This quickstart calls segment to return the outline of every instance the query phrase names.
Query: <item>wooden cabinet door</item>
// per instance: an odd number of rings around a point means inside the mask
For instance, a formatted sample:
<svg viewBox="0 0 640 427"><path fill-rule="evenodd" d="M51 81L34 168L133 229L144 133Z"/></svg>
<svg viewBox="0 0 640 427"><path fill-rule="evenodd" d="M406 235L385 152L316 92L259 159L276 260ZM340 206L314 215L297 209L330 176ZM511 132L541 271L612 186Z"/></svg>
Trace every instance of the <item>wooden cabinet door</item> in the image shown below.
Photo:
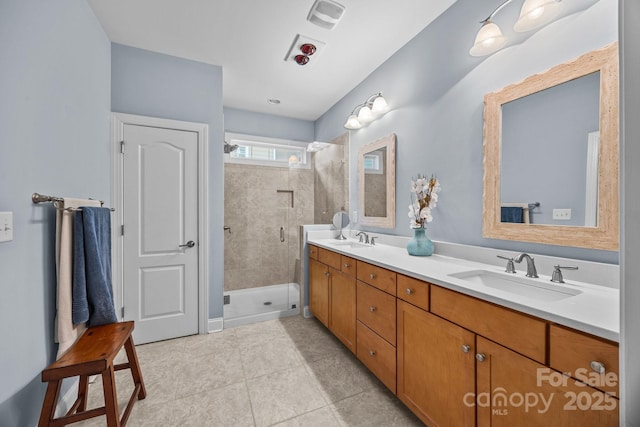
<svg viewBox="0 0 640 427"><path fill-rule="evenodd" d="M356 350L356 278L334 269L330 269L330 304L329 329L335 334L337 338L355 354Z"/></svg>
<svg viewBox="0 0 640 427"><path fill-rule="evenodd" d="M595 427L618 426L618 400L595 389L577 382L569 377L482 337L477 337L477 353L483 356L477 363L477 410L479 427L524 426L532 427L565 426Z"/></svg>
<svg viewBox="0 0 640 427"><path fill-rule="evenodd" d="M397 300L397 396L425 423L430 426L475 426L475 407L462 404L466 395L473 395L475 388L475 368L474 349L475 335L469 331L401 300Z"/></svg>
<svg viewBox="0 0 640 427"><path fill-rule="evenodd" d="M313 315L322 323L328 327L329 323L329 270L327 266L313 259L309 259L309 308Z"/></svg>

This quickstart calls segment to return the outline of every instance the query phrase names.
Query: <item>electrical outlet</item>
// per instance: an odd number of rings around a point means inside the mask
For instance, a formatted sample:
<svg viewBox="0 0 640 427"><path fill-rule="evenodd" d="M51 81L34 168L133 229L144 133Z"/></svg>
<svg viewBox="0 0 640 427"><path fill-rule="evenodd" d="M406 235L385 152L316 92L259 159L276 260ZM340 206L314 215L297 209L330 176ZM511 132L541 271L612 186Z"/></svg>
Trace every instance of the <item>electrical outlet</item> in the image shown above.
<svg viewBox="0 0 640 427"><path fill-rule="evenodd" d="M571 209L553 209L552 214L552 219L555 220L570 220L571 218Z"/></svg>
<svg viewBox="0 0 640 427"><path fill-rule="evenodd" d="M0 242L7 242L13 240L13 212L0 212Z"/></svg>
<svg viewBox="0 0 640 427"><path fill-rule="evenodd" d="M352 215L351 222L354 224L358 222L358 212L359 211L356 210L352 211Z"/></svg>

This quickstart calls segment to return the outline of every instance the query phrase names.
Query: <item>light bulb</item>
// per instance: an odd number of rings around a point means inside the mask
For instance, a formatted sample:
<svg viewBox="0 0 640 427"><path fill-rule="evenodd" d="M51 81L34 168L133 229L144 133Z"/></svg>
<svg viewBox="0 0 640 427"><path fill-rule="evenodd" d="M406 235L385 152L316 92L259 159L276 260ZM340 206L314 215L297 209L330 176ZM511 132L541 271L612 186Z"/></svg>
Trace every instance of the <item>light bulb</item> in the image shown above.
<svg viewBox="0 0 640 427"><path fill-rule="evenodd" d="M345 128L350 129L358 129L362 127L362 125L355 114L351 114L344 125Z"/></svg>
<svg viewBox="0 0 640 427"><path fill-rule="evenodd" d="M371 110L373 114L378 116L383 114L387 112L389 108L387 103L383 96L381 95L380 95L374 99L371 109Z"/></svg>
<svg viewBox="0 0 640 427"><path fill-rule="evenodd" d="M555 19L562 9L562 3L558 0L526 0L521 9L519 17L513 28L517 32L526 32L543 26Z"/></svg>
<svg viewBox="0 0 640 427"><path fill-rule="evenodd" d="M371 110L368 106L364 105L366 106L361 107L358 114L358 119L360 123L368 123L375 119L374 118L374 117Z"/></svg>
<svg viewBox="0 0 640 427"><path fill-rule="evenodd" d="M486 21L478 32L473 45L469 52L470 56L485 56L493 53L500 49L506 44L506 40L503 35L499 27L494 23L490 21Z"/></svg>

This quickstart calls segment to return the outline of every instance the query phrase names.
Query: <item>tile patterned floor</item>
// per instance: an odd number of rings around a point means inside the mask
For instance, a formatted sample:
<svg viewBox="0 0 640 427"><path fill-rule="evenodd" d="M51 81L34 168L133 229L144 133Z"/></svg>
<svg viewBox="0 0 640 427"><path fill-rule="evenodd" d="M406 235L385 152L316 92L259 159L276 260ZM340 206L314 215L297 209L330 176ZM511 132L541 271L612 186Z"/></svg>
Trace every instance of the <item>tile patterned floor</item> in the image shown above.
<svg viewBox="0 0 640 427"><path fill-rule="evenodd" d="M282 427L399 426L423 426L421 422L391 393L323 326L315 320L295 316L287 318L238 327L207 335L200 335L138 346L137 350L147 390L147 398L135 404L127 426L261 427L274 426ZM133 388L129 370L116 372L120 410L124 408ZM99 380L89 388L89 408L103 406L102 388ZM105 426L104 416L73 425L85 427Z"/></svg>

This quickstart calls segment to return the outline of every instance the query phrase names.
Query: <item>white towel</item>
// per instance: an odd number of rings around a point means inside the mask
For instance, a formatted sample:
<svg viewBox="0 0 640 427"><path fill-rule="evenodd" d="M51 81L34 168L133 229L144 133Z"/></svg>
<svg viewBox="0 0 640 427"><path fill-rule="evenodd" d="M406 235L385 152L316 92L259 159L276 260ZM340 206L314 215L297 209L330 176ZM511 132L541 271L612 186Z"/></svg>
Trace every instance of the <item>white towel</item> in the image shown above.
<svg viewBox="0 0 640 427"><path fill-rule="evenodd" d="M55 341L59 343L57 358L61 357L73 344L85 329L85 324L74 325L72 321L72 280L73 258L73 218L74 212L58 208L56 218L56 258L57 280L57 292L55 334ZM84 206L100 206L100 202L95 200L64 198L63 206L57 206L61 208L74 208Z"/></svg>

